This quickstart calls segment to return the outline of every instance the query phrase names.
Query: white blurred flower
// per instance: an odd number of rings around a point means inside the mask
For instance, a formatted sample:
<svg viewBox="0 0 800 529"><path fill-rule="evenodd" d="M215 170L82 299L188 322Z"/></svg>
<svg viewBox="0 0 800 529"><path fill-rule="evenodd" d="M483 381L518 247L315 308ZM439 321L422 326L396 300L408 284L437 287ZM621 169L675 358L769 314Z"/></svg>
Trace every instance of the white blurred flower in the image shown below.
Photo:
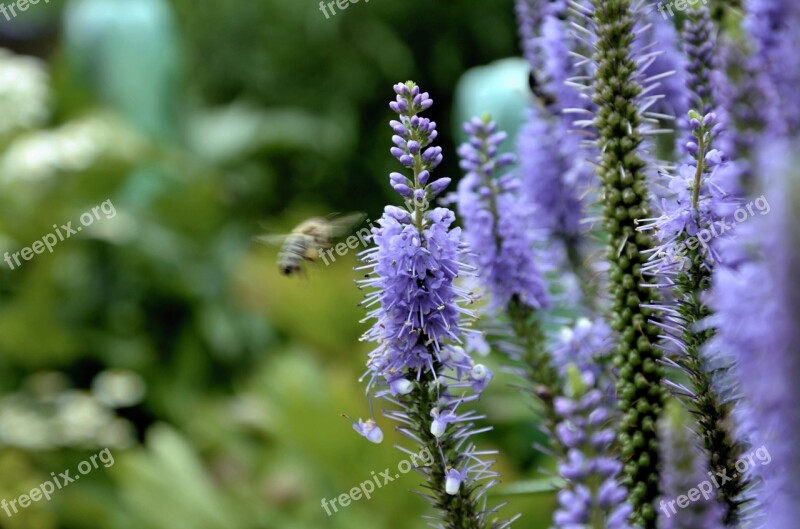
<svg viewBox="0 0 800 529"><path fill-rule="evenodd" d="M0 161L0 180L8 181L17 180L42 180L53 176L60 171L75 172L87 169L105 157L127 159L135 155L142 147L141 139L128 128L108 115L98 114L87 116L74 120L54 129L31 132L20 136L10 143L5 154Z"/></svg>
<svg viewBox="0 0 800 529"><path fill-rule="evenodd" d="M50 96L49 76L44 62L37 58L17 55L0 48L0 138L16 130L39 126L45 122L49 115L48 105Z"/></svg>
<svg viewBox="0 0 800 529"><path fill-rule="evenodd" d="M100 432L114 417L110 410L102 404L89 393L81 391L71 390L61 395L57 400L57 413L55 419L56 430L62 445L83 446L92 445Z"/></svg>
<svg viewBox="0 0 800 529"><path fill-rule="evenodd" d="M52 448L51 437L48 421L41 415L15 397L10 397L0 401L0 444L7 446L13 446L33 450L40 450Z"/></svg>
<svg viewBox="0 0 800 529"><path fill-rule="evenodd" d="M98 374L92 382L92 391L98 400L102 403L113 408L132 406L141 402L145 394L145 383L141 376L134 372L122 369L109 369Z"/></svg>
<svg viewBox="0 0 800 529"><path fill-rule="evenodd" d="M135 428L131 422L115 415L114 411L92 393L69 388L70 381L63 373L52 371L43 371L31 375L25 382L21 391L0 398L0 446L12 446L30 450L46 450L59 447L90 448L105 447L126 448L137 443ZM94 382L94 390L117 403L133 404L140 401L144 394L144 383L137 374L124 370L108 370L97 376Z"/></svg>
<svg viewBox="0 0 800 529"><path fill-rule="evenodd" d="M124 449L132 447L136 443L134 426L128 421L120 418L115 418L109 423L105 425L103 429L99 431L95 440L97 446L106 447L116 449Z"/></svg>

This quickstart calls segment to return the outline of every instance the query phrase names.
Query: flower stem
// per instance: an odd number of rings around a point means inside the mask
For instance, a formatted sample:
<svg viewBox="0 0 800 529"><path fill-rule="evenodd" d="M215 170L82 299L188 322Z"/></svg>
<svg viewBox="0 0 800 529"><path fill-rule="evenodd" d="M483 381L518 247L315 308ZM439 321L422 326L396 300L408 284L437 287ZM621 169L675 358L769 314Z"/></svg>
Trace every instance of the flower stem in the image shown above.
<svg viewBox="0 0 800 529"><path fill-rule="evenodd" d="M656 299L655 290L647 285L641 271L653 243L648 236L637 231L638 222L648 216L649 197L645 176L645 164L639 152L643 139L639 130L641 123L638 97L643 90L635 79L637 66L632 57L632 44L635 33L630 0L593 0L593 15L596 34L594 101L597 106L594 123L599 135L598 146L602 154L598 172L603 188L603 209L604 225L609 235L609 286L613 301L611 326L618 334L618 343L614 356L614 364L619 370L617 391L622 418L618 440L624 468L623 484L629 489L629 498L634 511L630 521L644 529L656 529L656 512L654 504L659 496L659 453L656 435L656 422L663 406L665 395L660 383L663 377L659 351L655 346L660 331L650 320L654 311L648 308Z"/></svg>
<svg viewBox="0 0 800 529"><path fill-rule="evenodd" d="M430 491L427 495L433 506L441 512L443 526L447 529L482 529L486 527L481 511L476 505L474 494L480 487L464 482L456 495L451 495L445 492L445 480L446 466L458 466L462 464L461 456L458 450L457 428L450 428L438 440L431 432L431 410L438 405L438 388L432 371L425 371L414 390L400 399L412 424L414 433L421 441L422 449L433 455L434 463L421 469L427 480L427 486ZM444 454L445 462L440 460L440 454Z"/></svg>

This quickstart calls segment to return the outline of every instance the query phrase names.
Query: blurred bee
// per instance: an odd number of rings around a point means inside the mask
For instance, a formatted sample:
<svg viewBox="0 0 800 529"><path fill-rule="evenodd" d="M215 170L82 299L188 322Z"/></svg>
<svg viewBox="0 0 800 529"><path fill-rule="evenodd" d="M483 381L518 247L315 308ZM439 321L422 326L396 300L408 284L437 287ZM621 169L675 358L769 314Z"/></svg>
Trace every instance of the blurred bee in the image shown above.
<svg viewBox="0 0 800 529"><path fill-rule="evenodd" d="M549 107L556 102L555 97L545 91L544 87L541 84L535 72L530 71L528 81L531 92L545 107Z"/></svg>
<svg viewBox="0 0 800 529"><path fill-rule="evenodd" d="M292 276L302 272L306 261L315 262L321 255L323 250L330 248L332 240L348 232L365 219L366 215L362 213L351 213L343 215L333 214L326 217L312 217L302 222L287 235L265 235L254 237L256 241L270 245L280 246L277 262L279 270L283 275Z"/></svg>

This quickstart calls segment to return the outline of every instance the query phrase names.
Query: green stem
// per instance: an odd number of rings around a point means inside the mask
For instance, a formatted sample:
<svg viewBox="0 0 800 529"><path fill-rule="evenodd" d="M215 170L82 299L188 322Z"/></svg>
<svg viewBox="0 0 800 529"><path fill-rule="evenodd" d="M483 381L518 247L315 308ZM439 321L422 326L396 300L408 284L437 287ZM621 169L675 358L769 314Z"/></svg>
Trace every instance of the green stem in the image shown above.
<svg viewBox="0 0 800 529"><path fill-rule="evenodd" d="M457 494L451 495L445 492L446 473L447 469L441 459L443 453L447 465L461 468L462 457L456 448L459 441L453 437L457 429L451 426L438 440L430 431L432 421L431 410L438 405L438 386L431 371L426 371L411 393L400 398L414 427L414 433L422 442L421 446L433 456L434 463L426 468L425 473L429 490L428 495L431 499L435 508L439 510L442 516L442 524L447 529L484 529L487 525L474 497L479 487L474 484L463 483Z"/></svg>
<svg viewBox="0 0 800 529"><path fill-rule="evenodd" d="M554 398L563 394L563 382L546 347L545 338L536 310L524 304L518 297L513 296L507 307L507 311L513 331L523 349L523 355L517 360L521 363L525 379L530 385L532 392L539 400L543 407L542 413L544 424L549 432L554 433L560 418L555 411L554 404Z"/></svg>
<svg viewBox="0 0 800 529"><path fill-rule="evenodd" d="M699 212L699 197L702 179L705 169L704 165L705 163L705 135L701 133L698 143L697 166L693 185L692 204L696 212Z"/></svg>
<svg viewBox="0 0 800 529"><path fill-rule="evenodd" d="M679 275L676 281L677 289L685 294L679 302L679 312L684 320L685 330L682 337L687 351L676 358L676 362L690 374L690 388L695 396L684 401L697 419L704 446L709 455L709 468L713 471L735 468L736 463L744 453L742 446L736 441L731 432L732 418L731 404L722 400L713 383L713 373L701 352L705 345L715 335L713 330L696 331L698 323L708 318L712 313L701 300L702 293L710 286L710 273L701 263L701 257L695 248L690 255L692 265L688 271ZM726 511L724 520L726 524L735 524L739 518L740 497L749 482L745 476L732 471L728 479L717 491L719 501L725 505Z"/></svg>
<svg viewBox="0 0 800 529"><path fill-rule="evenodd" d="M422 204L419 204L415 197L412 195L412 201L414 205L414 220L415 226L421 237L424 227L424 209ZM413 174L414 180L414 190L418 190L420 186L419 179L419 175L423 169L423 164L421 155L421 151L413 156L414 160ZM421 138L417 137L412 132L412 139L421 142Z"/></svg>
<svg viewBox="0 0 800 529"><path fill-rule="evenodd" d="M659 497L659 456L656 425L665 397L661 382L663 375L660 351L655 347L660 331L651 321L653 310L643 306L652 305L656 299L655 289L649 287L641 271L654 244L647 235L637 230L639 222L649 216L649 197L645 174L645 164L639 152L643 140L639 130L641 122L638 97L643 89L634 79L638 67L632 58L632 44L635 32L630 0L593 0L593 14L597 36L595 58L596 68L593 100L597 106L594 123L598 133L598 145L601 156L598 172L603 188L604 226L608 233L609 286L613 304L609 323L619 336L613 364L619 371L617 386L618 403L622 416L618 439L620 454L624 467L622 481L629 491L629 500L634 510L630 521L643 529L656 529L656 502Z"/></svg>
<svg viewBox="0 0 800 529"><path fill-rule="evenodd" d="M584 257L581 252L578 240L565 240L566 252L568 262L573 272L578 279L585 308L589 313L593 314L597 312L598 286L591 276L591 272L587 268Z"/></svg>

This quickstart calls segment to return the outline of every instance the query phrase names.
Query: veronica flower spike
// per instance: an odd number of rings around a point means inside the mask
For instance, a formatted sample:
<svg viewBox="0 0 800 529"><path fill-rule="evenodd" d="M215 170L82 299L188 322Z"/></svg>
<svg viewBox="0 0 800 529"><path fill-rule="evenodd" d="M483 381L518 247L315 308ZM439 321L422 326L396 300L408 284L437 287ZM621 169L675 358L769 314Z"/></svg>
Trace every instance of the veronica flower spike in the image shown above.
<svg viewBox="0 0 800 529"><path fill-rule="evenodd" d="M609 288L613 303L610 325L617 334L614 364L620 370L617 391L622 418L619 436L620 450L624 468L624 483L628 488L634 512L631 522L645 529L655 529L656 523L655 502L659 495L659 454L656 436L656 424L665 397L662 382L661 352L655 346L659 339L659 328L649 320L654 311L646 307L655 300L655 291L642 277L642 268L653 243L648 235L636 230L639 221L648 217L649 193L646 179L647 167L643 145L645 125L642 115L641 98L647 96L639 81L639 73L633 52L636 20L630 0L592 0L593 10L585 21L596 36L593 98L598 107L594 119L601 154L598 172L602 185L604 227L608 233Z"/></svg>
<svg viewBox="0 0 800 529"><path fill-rule="evenodd" d="M698 420L698 432L710 459L710 468L732 468L744 452L732 429L733 400L723 383L732 362L710 361L704 349L715 333L715 329L705 321L713 314L705 301L713 272L720 258L711 235L717 235L716 227L734 221L723 214L741 202L736 195L726 191L725 175L729 168L721 152L713 148L718 129L714 112L703 116L692 110L688 119L692 132L692 139L686 146L694 160L679 167L678 174L670 179L669 186L674 195L661 200L662 216L646 220L639 227L640 231L654 232L661 243L652 250L650 261L643 268L646 274L655 276L658 285L670 292L668 299L648 305L659 313L656 323L662 330L662 335L668 347L665 363L674 368L669 370L666 383ZM720 486L717 497L725 504L725 522L733 522L739 519L740 497L747 485L747 478L739 472Z"/></svg>
<svg viewBox="0 0 800 529"><path fill-rule="evenodd" d="M632 509L626 500L627 494L625 489L617 480L622 468L612 449L615 433L611 426L614 422L614 408L609 405L610 393L603 376L596 376L590 371L582 371L573 363L567 369L566 395L556 399L556 410L562 418L556 429L558 439L565 449L565 455L558 465L558 471L567 484L557 495L559 507L554 514L555 529L629 529L628 518Z"/></svg>
<svg viewBox="0 0 800 529"><path fill-rule="evenodd" d="M416 469L426 480L424 495L439 512L435 528L460 529L505 528L511 521L500 521L493 516L498 507L486 509L484 494L498 476L479 458L492 452L477 452L470 436L488 429L475 428L474 422L483 418L469 409L469 403L477 399L492 377L491 370L474 361L461 345L467 333L466 323L473 314L462 305L472 302L472 294L456 285L456 279L474 270L463 262L467 247L462 243L460 229L452 227L456 216L448 209L430 205L447 187L451 179L432 177L432 171L442 162L442 148L432 145L437 136L436 124L419 114L432 105L432 100L411 81L393 86L397 98L389 105L399 118L390 122L393 132L391 153L406 170L390 174L391 187L406 201L404 207L388 206L372 234L375 247L362 253L363 269L368 272L360 285L370 290L363 303L370 309L367 318L375 322L362 338L378 345L368 356L369 391L390 404L383 414L399 423L397 430L432 454L441 454L441 461ZM371 440L366 426L355 425L357 431Z"/></svg>
<svg viewBox="0 0 800 529"><path fill-rule="evenodd" d="M514 360L516 373L542 402L545 427L551 431L556 419L552 407L552 395L560 394L560 379L545 345L545 340L538 312L550 305L544 278L534 261L534 238L530 226L535 209L522 195L518 173L508 169L516 162L514 154L498 154L499 148L506 136L487 115L480 119L475 117L463 126L470 139L459 147L460 165L467 172L458 185L458 207L465 227L464 236L474 257L482 284L490 296L488 310L500 329L490 334L491 343Z"/></svg>
<svg viewBox="0 0 800 529"><path fill-rule="evenodd" d="M713 323L718 330L712 348L718 356L731 356L735 359L729 389L741 396L735 411L736 424L747 437L750 450L756 451L761 462L751 466L753 486L746 493L748 503L742 517L742 526L775 529L790 529L796 527L800 514L800 485L795 474L800 465L797 441L800 424L798 381L800 377L800 292L796 279L800 263L800 174L797 154L798 144L796 140L778 141L763 147L756 174L762 201L769 197L768 209L739 227L735 238L727 240L721 250L727 265L715 268L710 301L714 313Z"/></svg>
<svg viewBox="0 0 800 529"><path fill-rule="evenodd" d="M683 47L688 60L687 67L687 83L693 100L689 102L691 107L700 109L700 113L704 115L713 111L716 107L716 102L713 91L713 81L712 77L716 69L714 53L716 37L715 29L708 10L704 4L690 10L684 23L682 34L685 42Z"/></svg>
<svg viewBox="0 0 800 529"><path fill-rule="evenodd" d="M465 238L469 244L491 296L490 302L493 308L502 309L516 298L521 303L536 309L546 307L549 303L545 282L531 255L534 239L527 225L533 212L529 205L524 204L520 198L520 183L515 174L506 169L516 161L512 153L498 155L498 149L507 136L486 116L482 119L474 118L463 126L470 139L459 147L460 165L467 172L458 187L459 211L465 225Z"/></svg>

